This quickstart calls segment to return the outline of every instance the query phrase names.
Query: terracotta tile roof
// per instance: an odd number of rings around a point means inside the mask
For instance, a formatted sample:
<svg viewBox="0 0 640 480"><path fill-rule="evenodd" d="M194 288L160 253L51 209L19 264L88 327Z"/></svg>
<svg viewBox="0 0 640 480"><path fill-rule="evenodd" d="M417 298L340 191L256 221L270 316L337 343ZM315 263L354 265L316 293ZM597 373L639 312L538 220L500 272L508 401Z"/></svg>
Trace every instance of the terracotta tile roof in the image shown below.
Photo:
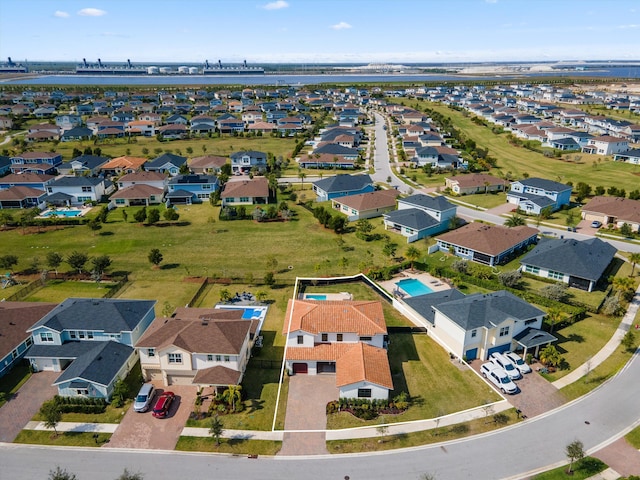
<svg viewBox="0 0 640 480"><path fill-rule="evenodd" d="M393 389L393 383L388 359L386 350L363 343L357 342L354 347L348 351L336 361L336 385L340 387L364 381L378 385L389 389Z"/></svg>
<svg viewBox="0 0 640 480"><path fill-rule="evenodd" d="M243 344L250 330L253 323L242 319L242 310L205 309L195 308L182 308L176 310L175 317L169 318L157 318L152 325L158 323L153 329L149 329L137 343L136 347L152 348L161 349L172 345L189 352L196 353L211 353L236 355L240 353Z"/></svg>
<svg viewBox="0 0 640 480"><path fill-rule="evenodd" d="M387 333L386 325L381 303L377 301L325 301L303 300L289 300L283 330L284 334L289 331L288 319L291 318L290 332L300 330L314 334L325 332L357 333L364 336Z"/></svg>
<svg viewBox="0 0 640 480"><path fill-rule="evenodd" d="M248 197L252 198L259 197L266 197L269 195L268 186L268 180L264 177L254 177L253 179L247 180L242 179L240 180L230 179L226 184L224 190L221 195L221 198L227 198Z"/></svg>
<svg viewBox="0 0 640 480"><path fill-rule="evenodd" d="M582 209L583 212L593 212L615 217L620 221L627 221L636 223L640 223L640 201L617 197L597 196L591 199Z"/></svg>
<svg viewBox="0 0 640 480"><path fill-rule="evenodd" d="M55 308L58 304L50 303L28 302L12 302L6 301L0 303L0 358L3 358L30 336L26 331L47 314Z"/></svg>
<svg viewBox="0 0 640 480"><path fill-rule="evenodd" d="M292 346L287 349L286 360L328 361L335 361L342 356L356 344L354 343L346 343L341 342L337 343L331 343L319 344L313 347L300 347Z"/></svg>
<svg viewBox="0 0 640 480"><path fill-rule="evenodd" d="M395 207L396 203L396 198L399 196L400 192L394 189L388 190L379 190L372 192L342 197L334 200L337 203L342 204L359 211L364 211L378 208Z"/></svg>
<svg viewBox="0 0 640 480"><path fill-rule="evenodd" d="M471 249L478 252L490 255L497 255L524 241L532 236L537 235L538 230L534 228L526 226L521 226L510 228L473 222L457 229L439 236L436 240Z"/></svg>
<svg viewBox="0 0 640 480"><path fill-rule="evenodd" d="M101 167L102 170L106 170L118 168L140 168L147 160L146 158L126 156L123 156L112 159Z"/></svg>

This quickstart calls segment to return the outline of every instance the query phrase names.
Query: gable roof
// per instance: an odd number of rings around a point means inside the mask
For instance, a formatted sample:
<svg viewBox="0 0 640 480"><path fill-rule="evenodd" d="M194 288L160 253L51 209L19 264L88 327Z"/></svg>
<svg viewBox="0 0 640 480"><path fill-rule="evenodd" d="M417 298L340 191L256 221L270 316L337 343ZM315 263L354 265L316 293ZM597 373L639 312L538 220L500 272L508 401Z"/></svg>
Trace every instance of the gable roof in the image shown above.
<svg viewBox="0 0 640 480"><path fill-rule="evenodd" d="M521 260L521 264L534 266L576 276L585 279L596 281L600 278L612 260L617 250L612 245L597 238L592 238L582 241L571 239L544 239Z"/></svg>
<svg viewBox="0 0 640 480"><path fill-rule="evenodd" d="M362 342L357 342L340 357L336 361L336 385L340 387L364 381L378 385L389 389L393 389L393 383L388 359L386 350L381 348L375 347Z"/></svg>
<svg viewBox="0 0 640 480"><path fill-rule="evenodd" d="M573 188L571 186L550 180L539 178L533 177L531 178L523 179L512 183L512 185L515 183L519 183L525 186L543 189L547 191L556 192L561 192L566 190L570 190Z"/></svg>
<svg viewBox="0 0 640 480"><path fill-rule="evenodd" d="M445 196L439 195L434 197L422 194L416 194L405 198L399 199L398 202L402 202L403 204L412 205L422 209L426 208L430 210L439 211L444 211L457 207L448 201Z"/></svg>
<svg viewBox="0 0 640 480"><path fill-rule="evenodd" d="M39 198L47 193L42 190L37 189L29 187L17 185L9 188L0 190L0 201L9 201L22 200L28 198Z"/></svg>
<svg viewBox="0 0 640 480"><path fill-rule="evenodd" d="M105 342L84 342L87 343L93 343L93 348L86 352L79 355L63 372L56 380L53 384L58 385L65 382L76 379L81 380L106 386L110 384L123 365L129 358L134 351L132 347L121 343L110 340Z"/></svg>
<svg viewBox="0 0 640 480"><path fill-rule="evenodd" d="M162 181L166 179L167 175L163 173L155 171L137 171L135 172L127 173L119 178L118 182L133 182L156 181Z"/></svg>
<svg viewBox="0 0 640 480"><path fill-rule="evenodd" d="M287 309L286 319L282 329L284 333L300 330L315 334L324 332L355 333L362 335L387 334L386 325L381 303L376 301L332 301L294 300L290 299ZM291 317L291 324L287 321Z"/></svg>
<svg viewBox="0 0 640 480"><path fill-rule="evenodd" d="M447 177L446 179L453 183L457 183L461 188L474 187L484 187L486 181L489 185L487 186L501 185L505 185L509 183L505 180L488 174L474 173L473 174L463 175L457 175L453 177Z"/></svg>
<svg viewBox="0 0 640 480"><path fill-rule="evenodd" d="M154 306L157 301L114 299L80 298L68 298L62 302L52 311L31 327L28 331L32 331L43 326L58 332L71 329L88 329L110 333L119 333L125 331L133 331L140 322Z"/></svg>
<svg viewBox="0 0 640 480"><path fill-rule="evenodd" d="M420 208L409 208L405 209L392 211L384 215L385 219L396 224L401 225L416 230L423 230L438 225L440 222Z"/></svg>
<svg viewBox="0 0 640 480"><path fill-rule="evenodd" d="M18 174L12 173L1 178L0 179L0 184L8 185L13 184L36 183L45 183L51 181L56 177L54 175L35 173L28 172L30 173L22 173Z"/></svg>
<svg viewBox="0 0 640 480"><path fill-rule="evenodd" d="M333 200L356 210L361 211L379 208L394 207L396 203L396 198L399 196L400 192L394 189L388 190L378 190L360 194L341 197L337 200Z"/></svg>
<svg viewBox="0 0 640 480"><path fill-rule="evenodd" d="M537 235L539 230L525 225L509 228L502 226L485 224L477 222L473 222L439 236L437 240L460 246L482 253L494 256L499 254Z"/></svg>
<svg viewBox="0 0 640 480"><path fill-rule="evenodd" d="M104 170L120 168L140 168L143 164L147 162L146 158L126 156L122 156L113 159L108 162L100 167Z"/></svg>
<svg viewBox="0 0 640 480"><path fill-rule="evenodd" d="M228 158L220 156L201 156L199 157L195 157L190 159L189 166L192 168L209 168L213 167L218 168L227 163Z"/></svg>
<svg viewBox="0 0 640 480"><path fill-rule="evenodd" d="M583 212L594 212L616 217L620 221L640 222L640 201L617 197L597 196L591 199L582 209Z"/></svg>
<svg viewBox="0 0 640 480"><path fill-rule="evenodd" d="M245 156L248 156L252 158L262 158L266 159L267 155L266 153L258 151L246 150L248 151L241 151L235 152L230 154L230 158L235 159L241 158Z"/></svg>
<svg viewBox="0 0 640 480"><path fill-rule="evenodd" d="M466 296L461 292L455 288L422 295L407 297L402 300L432 324L434 324L435 313L433 307L443 303L463 298Z"/></svg>
<svg viewBox="0 0 640 480"><path fill-rule="evenodd" d="M18 302L4 301L0 303L0 358L4 358L8 354L21 343L27 339L30 335L26 330L32 325L56 307L57 305L53 303L29 302Z"/></svg>
<svg viewBox="0 0 640 480"><path fill-rule="evenodd" d="M87 186L94 187L102 183L105 181L103 177L72 176L71 176L62 176L55 179L49 186L52 187L78 187Z"/></svg>
<svg viewBox="0 0 640 480"><path fill-rule="evenodd" d="M63 163L61 167L67 166L69 169L72 162L79 162L85 167L91 169L98 167L104 164L111 159L108 157L89 155L81 155L76 157L75 157L68 162Z"/></svg>
<svg viewBox="0 0 640 480"><path fill-rule="evenodd" d="M145 167L146 169L153 168L159 168L163 166L168 163L173 165L177 167L181 166L187 162L187 158L175 154L169 153L163 153L163 154L150 161L146 162Z"/></svg>
<svg viewBox="0 0 640 480"><path fill-rule="evenodd" d="M110 199L136 199L147 198L154 196L162 197L164 190L156 187L145 184L134 184L136 185L131 185L119 190L112 195L111 195Z"/></svg>
<svg viewBox="0 0 640 480"><path fill-rule="evenodd" d="M319 180L313 183L316 187L328 193L335 192L354 191L359 190L369 185L373 185L373 182L371 178L368 174L362 175L339 174L337 175Z"/></svg>

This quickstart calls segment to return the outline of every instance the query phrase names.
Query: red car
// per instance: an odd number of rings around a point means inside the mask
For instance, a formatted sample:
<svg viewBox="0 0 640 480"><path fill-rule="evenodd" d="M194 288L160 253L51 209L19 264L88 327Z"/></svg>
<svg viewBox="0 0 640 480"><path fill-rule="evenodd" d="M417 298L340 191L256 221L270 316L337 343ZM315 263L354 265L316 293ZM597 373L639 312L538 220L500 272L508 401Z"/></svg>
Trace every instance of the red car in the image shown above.
<svg viewBox="0 0 640 480"><path fill-rule="evenodd" d="M175 397L174 393L168 391L162 393L156 402L152 412L152 415L157 418L164 418L168 416L169 410L172 403Z"/></svg>

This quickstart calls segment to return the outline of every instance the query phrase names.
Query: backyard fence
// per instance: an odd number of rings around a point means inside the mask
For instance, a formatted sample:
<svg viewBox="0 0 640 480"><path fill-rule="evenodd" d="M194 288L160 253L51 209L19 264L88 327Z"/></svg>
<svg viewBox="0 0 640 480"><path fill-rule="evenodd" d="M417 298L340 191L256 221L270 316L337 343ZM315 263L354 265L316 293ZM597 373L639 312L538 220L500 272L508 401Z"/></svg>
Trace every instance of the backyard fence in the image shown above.
<svg viewBox="0 0 640 480"><path fill-rule="evenodd" d="M5 299L5 301L20 301L27 297L31 293L36 290L44 286L44 282L40 279L31 282L21 289Z"/></svg>
<svg viewBox="0 0 640 480"><path fill-rule="evenodd" d="M113 298L122 288L128 281L128 275L125 274L116 284L109 288L107 292L103 295L103 298Z"/></svg>

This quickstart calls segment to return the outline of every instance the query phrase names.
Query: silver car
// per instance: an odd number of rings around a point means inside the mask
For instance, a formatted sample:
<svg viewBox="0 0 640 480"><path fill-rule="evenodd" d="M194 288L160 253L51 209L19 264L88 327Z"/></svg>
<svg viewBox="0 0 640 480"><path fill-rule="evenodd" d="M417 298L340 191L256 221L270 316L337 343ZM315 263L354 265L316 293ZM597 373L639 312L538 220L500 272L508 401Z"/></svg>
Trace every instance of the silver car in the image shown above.
<svg viewBox="0 0 640 480"><path fill-rule="evenodd" d="M146 412L149 408L153 399L155 392L154 386L151 383L147 383L142 386L135 399L133 407L136 412Z"/></svg>

